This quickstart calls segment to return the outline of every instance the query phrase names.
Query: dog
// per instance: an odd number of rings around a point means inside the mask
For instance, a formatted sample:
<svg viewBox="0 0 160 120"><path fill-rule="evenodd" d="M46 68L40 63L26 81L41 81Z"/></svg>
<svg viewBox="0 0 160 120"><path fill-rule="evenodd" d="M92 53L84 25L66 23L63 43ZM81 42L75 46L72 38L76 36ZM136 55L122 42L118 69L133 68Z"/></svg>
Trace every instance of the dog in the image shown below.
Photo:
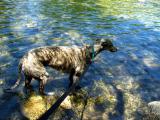
<svg viewBox="0 0 160 120"><path fill-rule="evenodd" d="M36 48L31 50L23 56L19 63L18 70L18 78L15 84L10 88L7 90L11 90L15 88L19 85L21 79L21 75L23 74L25 79L25 87L28 89L32 88L30 84L32 79L35 79L39 81L39 90L40 94L44 95L48 94L44 92L44 87L47 82L49 75L46 70L45 66L48 66L65 73L69 73L69 79L70 82L69 85L70 88L73 83L77 86L80 78L84 73L85 72L87 67L91 64L94 58L95 57L101 52L105 50L107 50L111 52L116 52L117 48L113 45L110 39L99 39L100 42L93 45L86 45L82 47L76 46L70 46L72 47L66 46L48 46Z"/></svg>

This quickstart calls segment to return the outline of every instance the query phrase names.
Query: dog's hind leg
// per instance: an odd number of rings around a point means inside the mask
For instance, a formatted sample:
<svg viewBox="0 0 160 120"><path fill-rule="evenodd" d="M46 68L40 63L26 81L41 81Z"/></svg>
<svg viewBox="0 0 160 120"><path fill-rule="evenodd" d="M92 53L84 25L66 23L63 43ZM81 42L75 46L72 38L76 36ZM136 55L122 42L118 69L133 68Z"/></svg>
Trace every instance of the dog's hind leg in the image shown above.
<svg viewBox="0 0 160 120"><path fill-rule="evenodd" d="M27 94L29 89L29 92L33 91L32 90L32 86L30 85L32 78L32 77L25 76L25 86Z"/></svg>
<svg viewBox="0 0 160 120"><path fill-rule="evenodd" d="M30 85L32 78L31 77L25 77L25 87L28 88L32 85Z"/></svg>
<svg viewBox="0 0 160 120"><path fill-rule="evenodd" d="M42 76L41 75L40 79L39 83L40 81L39 86L39 90L40 94L44 95L48 94L44 92L44 86L47 82L47 78L48 80L47 76Z"/></svg>

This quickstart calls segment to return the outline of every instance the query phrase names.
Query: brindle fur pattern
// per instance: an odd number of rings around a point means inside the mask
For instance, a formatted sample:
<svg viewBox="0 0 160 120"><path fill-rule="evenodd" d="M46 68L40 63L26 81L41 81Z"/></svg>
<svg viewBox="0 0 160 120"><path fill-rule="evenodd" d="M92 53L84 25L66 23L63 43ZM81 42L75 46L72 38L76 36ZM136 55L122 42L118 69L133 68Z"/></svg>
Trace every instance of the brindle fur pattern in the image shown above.
<svg viewBox="0 0 160 120"><path fill-rule="evenodd" d="M93 46L85 46L81 47L75 46L67 47L69 46L49 46L41 47L34 49L30 50L27 54L26 53L20 61L19 66L19 70L25 77L25 86L27 89L31 88L31 87L30 83L33 78L38 80L40 82L39 86L39 90L41 94L44 94L44 86L46 83L49 75L46 70L45 66L48 66L66 73L69 73L70 75L69 79L70 81L69 87L70 86L75 82L79 83L78 82L81 76L92 61L92 59L93 53L94 55L94 57L101 52L101 51L106 50L113 52L117 51L117 49L115 48L110 40L106 40L103 42L98 43L100 44L96 44ZM93 52L92 47L94 47L94 53Z"/></svg>

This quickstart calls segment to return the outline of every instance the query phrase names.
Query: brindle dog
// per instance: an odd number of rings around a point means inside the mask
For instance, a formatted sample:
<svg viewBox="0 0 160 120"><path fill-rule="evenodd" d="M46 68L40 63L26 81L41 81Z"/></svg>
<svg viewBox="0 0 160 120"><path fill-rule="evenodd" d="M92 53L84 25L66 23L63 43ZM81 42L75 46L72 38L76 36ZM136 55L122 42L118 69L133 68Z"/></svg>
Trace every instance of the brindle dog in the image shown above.
<svg viewBox="0 0 160 120"><path fill-rule="evenodd" d="M69 79L70 80L69 87L74 83L77 85L80 78L85 71L88 66L92 63L92 59L103 50L107 50L112 52L116 52L117 48L113 46L111 40L107 39L104 40L92 46L85 46L81 47L75 46L70 47L66 46L49 46L41 47L34 49L30 50L27 54L26 53L20 61L19 66L19 76L17 81L15 85L10 88L10 90L15 88L19 84L21 77L21 73L23 73L25 80L25 87L28 89L32 88L31 87L30 83L33 78L39 81L39 91L41 94L45 94L44 90L44 86L46 83L49 75L46 70L44 66L48 66L53 68L57 70L61 70L63 72L68 73L70 74Z"/></svg>

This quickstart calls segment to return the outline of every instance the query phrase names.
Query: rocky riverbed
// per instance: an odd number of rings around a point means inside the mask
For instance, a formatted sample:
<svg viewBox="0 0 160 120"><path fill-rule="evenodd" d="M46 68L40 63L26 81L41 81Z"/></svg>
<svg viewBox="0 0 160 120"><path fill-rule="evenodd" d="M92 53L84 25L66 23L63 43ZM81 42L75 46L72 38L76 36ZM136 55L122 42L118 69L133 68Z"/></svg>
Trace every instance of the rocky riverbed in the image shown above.
<svg viewBox="0 0 160 120"><path fill-rule="evenodd" d="M114 44L119 50L115 53L105 52L105 51L96 57L94 62L84 76L80 83L82 87L79 91L69 96L54 114L49 119L58 119L67 120L71 119L76 120L96 119L105 120L142 120L157 119L159 109L157 106L159 103L153 101L160 101L160 27L160 4L159 0L97 0L93 1L89 0L33 0L1 0L0 3L0 115L0 119L4 120L13 119L20 120L26 117L32 119L36 119L50 107L65 91L68 85L68 75L48 68L47 69L50 74L49 80L46 86L46 91L53 92L55 95L48 97L43 97L39 95L37 91L38 87L38 83L33 80L34 93L30 95L26 95L23 93L24 83L21 83L16 94L3 93L3 88L11 86L14 84L17 78L17 68L20 58L29 50L36 47L45 46L50 46L63 45L67 46L76 45L81 46L85 44L94 44L97 38L112 38Z"/></svg>

